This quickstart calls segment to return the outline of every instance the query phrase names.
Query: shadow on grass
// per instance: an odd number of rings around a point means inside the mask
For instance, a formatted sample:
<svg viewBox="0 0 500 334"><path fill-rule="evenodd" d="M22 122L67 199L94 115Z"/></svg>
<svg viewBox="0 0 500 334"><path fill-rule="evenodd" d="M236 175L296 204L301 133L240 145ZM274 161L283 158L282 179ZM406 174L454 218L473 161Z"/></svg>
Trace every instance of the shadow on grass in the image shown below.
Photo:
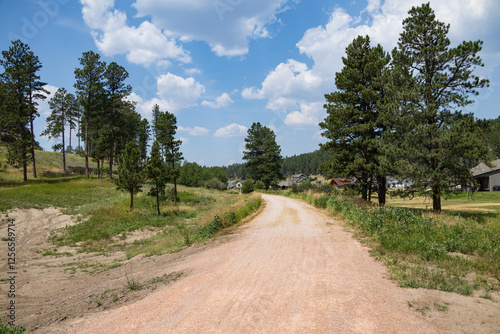
<svg viewBox="0 0 500 334"><path fill-rule="evenodd" d="M78 175L79 176L68 176L60 177L62 176L54 177L42 177L34 179L28 179L27 181L17 180L6 180L0 179L0 187L19 187L29 185L50 184L54 184L66 182L70 182L76 180L83 179L86 177Z"/></svg>

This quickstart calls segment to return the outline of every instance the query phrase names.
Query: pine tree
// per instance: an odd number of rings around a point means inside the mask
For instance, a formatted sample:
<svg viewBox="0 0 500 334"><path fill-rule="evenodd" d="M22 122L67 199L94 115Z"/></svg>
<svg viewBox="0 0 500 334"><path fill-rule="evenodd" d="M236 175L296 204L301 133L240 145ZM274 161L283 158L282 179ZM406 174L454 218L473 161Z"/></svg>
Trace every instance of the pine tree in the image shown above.
<svg viewBox="0 0 500 334"><path fill-rule="evenodd" d="M33 163L33 175L36 179L35 148L37 144L34 137L33 124L34 119L39 115L37 111L37 100L47 98L42 93L49 94L43 87L47 84L40 81L40 77L37 73L42 67L38 57L30 50L28 45L16 39L12 44L7 51L2 52L3 59L0 59L0 65L4 67L4 71L0 76L0 80L3 84L4 94L3 108L2 127L6 128L11 134L16 141L10 144L8 160L12 164L20 164L23 168L23 177L26 182L27 178L27 166L30 161Z"/></svg>
<svg viewBox="0 0 500 334"><path fill-rule="evenodd" d="M160 215L160 197L163 197L165 194L165 190L168 177L166 165L160 153L160 145L158 141L155 141L151 149L151 153L148 162L147 170L148 178L152 180L156 184L151 189L148 195L156 197L156 202L158 215Z"/></svg>
<svg viewBox="0 0 500 334"><path fill-rule="evenodd" d="M146 175L145 165L140 158L140 154L137 143L135 141L131 141L126 146L119 159L118 170L118 176L115 180L115 183L119 189L130 192L130 211L133 211L133 195L141 191L143 182L146 180L147 173Z"/></svg>
<svg viewBox="0 0 500 334"><path fill-rule="evenodd" d="M177 202L177 179L179 176L180 163L183 158L180 149L181 141L175 138L177 127L177 121L175 116L168 112L159 112L157 119L154 125L154 129L156 134L156 139L159 143L165 161L167 165L169 178L174 182L174 206Z"/></svg>
<svg viewBox="0 0 500 334"><path fill-rule="evenodd" d="M47 119L47 125L46 130L41 134L49 137L49 139L56 138L56 139L61 138L62 142L63 164L63 170L66 171L65 140L65 129L67 125L69 125L75 114L76 102L73 94L69 93L63 88L59 88L54 95L49 101L49 106L52 111L50 116Z"/></svg>
<svg viewBox="0 0 500 334"><path fill-rule="evenodd" d="M245 168L247 172L247 175L255 181L261 180L267 189L271 186L275 186L282 179L281 168L282 159L280 146L276 142L276 137L273 131L259 123L253 123L251 127L248 131L248 135L245 139L245 148L243 160L246 160Z"/></svg>
<svg viewBox="0 0 500 334"><path fill-rule="evenodd" d="M144 162L146 160L147 156L148 143L150 132L150 128L149 123L146 118L143 118L139 124L138 133L138 143L141 154L141 158Z"/></svg>
<svg viewBox="0 0 500 334"><path fill-rule="evenodd" d="M107 108L110 112L106 114L107 121L111 134L111 140L108 144L112 147L108 150L109 162L109 176L112 180L112 170L114 155L116 151L116 135L115 131L116 121L116 114L121 104L124 104L123 99L131 93L132 89L130 85L125 84L125 80L128 78L129 74L124 68L115 62L111 62L107 67L103 75L104 79L103 85L105 94L107 99Z"/></svg>
<svg viewBox="0 0 500 334"><path fill-rule="evenodd" d="M491 159L486 145L482 142L478 126L472 114L462 114L459 109L474 102L470 97L478 94L478 89L488 85L488 81L472 74L475 67L484 66L478 54L482 48L482 41L465 41L452 49L448 38L449 26L437 20L429 4L424 4L419 7L413 7L409 12L410 16L403 21L403 31L400 36L397 48L393 52L393 67L395 82L406 82L398 87L393 87L393 119L400 134L401 144L408 167L405 171L414 182L414 189L433 198L433 210L437 213L441 212L441 197L452 189L453 184L466 184L474 181L469 168L479 162Z"/></svg>
<svg viewBox="0 0 500 334"><path fill-rule="evenodd" d="M100 60L100 56L92 51L83 52L82 56L79 60L81 67L74 70L76 80L75 86L78 101L82 108L82 122L84 125L83 133L85 145L85 156L86 178L90 177L89 163L90 149L90 133L92 130L90 126L94 119L102 108L103 88L103 74L105 70L105 64Z"/></svg>
<svg viewBox="0 0 500 334"><path fill-rule="evenodd" d="M360 182L362 198L369 201L371 186L376 178L378 184L380 205L385 205L385 176L381 167L381 151L378 149L384 128L380 119L378 105L383 96L383 87L382 74L390 59L381 46L371 47L369 37L358 36L346 49L346 57L342 58L344 66L340 72L336 73L335 82L338 91L325 95L327 102L326 106L327 116L324 122L320 123L320 127L325 130L322 135L328 139L327 143L321 145L322 149L332 152L332 160L321 169L331 176L351 177L356 176Z"/></svg>

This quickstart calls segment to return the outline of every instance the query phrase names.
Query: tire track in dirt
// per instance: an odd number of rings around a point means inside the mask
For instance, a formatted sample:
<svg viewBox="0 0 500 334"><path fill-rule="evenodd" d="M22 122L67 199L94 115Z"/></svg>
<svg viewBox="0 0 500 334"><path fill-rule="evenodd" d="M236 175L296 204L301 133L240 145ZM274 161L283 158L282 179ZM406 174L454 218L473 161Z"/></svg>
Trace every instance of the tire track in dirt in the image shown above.
<svg viewBox="0 0 500 334"><path fill-rule="evenodd" d="M260 215L238 231L238 235L228 242L189 257L171 267L168 271L189 272L189 275L137 302L117 309L87 316L48 330L54 333L309 333L444 333L443 328L436 328L421 315L408 307L408 294L392 282L384 278L386 269L369 256L368 251L339 226L331 224L333 220L305 203L287 198L262 194L266 207Z"/></svg>

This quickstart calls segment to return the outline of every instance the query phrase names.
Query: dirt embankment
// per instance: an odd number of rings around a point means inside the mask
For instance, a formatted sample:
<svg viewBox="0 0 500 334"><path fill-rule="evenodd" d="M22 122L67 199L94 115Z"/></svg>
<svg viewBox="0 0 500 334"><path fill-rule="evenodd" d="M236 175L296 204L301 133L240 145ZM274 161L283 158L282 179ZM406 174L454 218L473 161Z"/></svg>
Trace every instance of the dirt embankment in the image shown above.
<svg viewBox="0 0 500 334"><path fill-rule="evenodd" d="M386 269L369 256L368 250L328 217L312 207L299 201L282 197L263 195L266 205L264 211L250 223L236 230L234 234L175 254L123 261L123 255L119 252L102 256L75 254L73 260L112 264L115 259L121 259L123 266L90 275L78 269L70 278L64 267L43 267L39 261L48 261L43 257L37 260L30 259L31 248L25 247L21 269L19 291L20 311L18 319L32 329L36 328L36 333L448 333L496 333L500 327L500 313L499 302L435 291L401 289L386 278ZM173 273L183 273L177 281L151 287L152 278ZM127 278L140 281L147 289L126 292ZM46 233L47 224L43 224L39 234ZM49 247L41 238L39 247ZM118 298L115 302L107 297L112 295ZM7 284L1 284L2 294ZM5 233L3 224L0 233Z"/></svg>

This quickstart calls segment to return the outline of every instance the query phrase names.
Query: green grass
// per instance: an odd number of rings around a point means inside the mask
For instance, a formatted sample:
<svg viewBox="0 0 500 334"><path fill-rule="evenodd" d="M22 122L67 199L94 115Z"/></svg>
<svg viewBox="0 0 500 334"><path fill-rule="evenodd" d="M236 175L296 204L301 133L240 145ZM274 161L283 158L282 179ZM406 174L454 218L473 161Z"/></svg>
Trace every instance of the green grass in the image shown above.
<svg viewBox="0 0 500 334"><path fill-rule="evenodd" d="M55 179L41 178L24 182L16 180L4 181L0 181L0 211L5 211L14 208L44 208L52 206L56 207L63 208L65 213L81 213L83 210L74 210L82 206L87 206L91 209L106 203L113 203L114 201L124 199L127 195L116 191L116 186L108 181L102 181L95 179L86 179L80 176L75 176L71 177L63 177Z"/></svg>
<svg viewBox="0 0 500 334"><path fill-rule="evenodd" d="M161 203L161 216L157 215L155 198L146 195L152 184L146 182L142 192L134 196L134 210L130 212L129 194L116 190L116 186L107 179L99 180L95 177L86 180L84 176L42 177L23 182L20 174L9 172L0 174L0 213L17 208L38 208L55 207L60 208L63 213L78 216L79 223L51 233L50 240L57 246L78 246L80 251L104 251L118 247L126 247L120 241L126 239L127 235L138 230L149 229L159 233L155 237L136 242L127 253L130 257L144 251L148 255L177 251L203 238L196 238L196 231L202 226L207 225L214 216L220 215L235 203L246 203L247 196L196 188L178 187L178 205L173 205L172 185L168 186L167 196ZM250 204L246 209L244 204L236 219L239 220L254 210ZM41 152L40 159L45 165L51 162L46 159L54 156L50 152ZM48 251L43 256L66 256L67 254Z"/></svg>
<svg viewBox="0 0 500 334"><path fill-rule="evenodd" d="M7 323L0 323L0 333L5 334L20 334L25 333L26 330L24 326L22 325L17 326L13 327L11 326Z"/></svg>

